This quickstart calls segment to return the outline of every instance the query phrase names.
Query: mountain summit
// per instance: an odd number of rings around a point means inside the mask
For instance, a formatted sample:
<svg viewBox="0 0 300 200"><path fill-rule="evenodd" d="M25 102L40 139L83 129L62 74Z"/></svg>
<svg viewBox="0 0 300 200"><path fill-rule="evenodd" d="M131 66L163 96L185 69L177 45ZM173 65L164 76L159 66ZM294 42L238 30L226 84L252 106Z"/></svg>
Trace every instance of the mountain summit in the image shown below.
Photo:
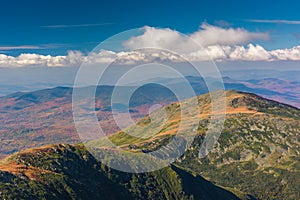
<svg viewBox="0 0 300 200"><path fill-rule="evenodd" d="M100 163L81 145L50 145L34 149L29 149L12 155L1 161L0 166L0 179L1 191L0 196L7 199L24 198L39 199L43 198L50 199L86 199L118 199L122 198L135 199L276 199L299 199L300 195L298 190L300 173L299 162L300 158L299 137L300 126L299 122L300 112L297 108L263 98L253 94L234 91L216 91L226 95L226 116L225 125L221 135L212 151L204 158L199 159L198 155L200 147L204 140L211 113L210 93L196 97L201 112L199 116L200 121L194 141L184 154L168 167L150 173L132 174L117 171ZM158 113L162 110L167 110L168 119L161 130L157 133L145 138L138 138L120 131L107 137L115 144L125 151L138 152L150 152L163 147L175 136L180 120L180 102L164 106L153 113ZM127 127L129 131L149 132L146 125L151 122L150 117L146 116L136 123L146 128ZM92 140L87 144L100 149L106 147L102 139Z"/></svg>

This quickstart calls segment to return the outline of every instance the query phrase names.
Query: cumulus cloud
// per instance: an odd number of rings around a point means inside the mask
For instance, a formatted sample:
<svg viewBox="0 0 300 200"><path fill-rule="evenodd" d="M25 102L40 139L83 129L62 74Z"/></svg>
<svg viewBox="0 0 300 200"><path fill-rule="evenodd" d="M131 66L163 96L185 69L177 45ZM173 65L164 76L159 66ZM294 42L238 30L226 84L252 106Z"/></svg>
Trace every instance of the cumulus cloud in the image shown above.
<svg viewBox="0 0 300 200"><path fill-rule="evenodd" d="M185 36L174 30L155 28L147 26L143 28L143 34L132 37L122 43L125 50L117 52L105 50L98 52L93 52L87 56L79 51L69 51L67 55L57 56L24 53L16 57L0 54L0 67L13 67L36 66L58 67L67 66L79 66L82 62L93 63L109 63L114 62L125 65L145 62L146 63L158 61L175 62L182 62L184 58L193 61L201 61L211 59L218 62L225 61L270 61L287 60L300 61L300 46L296 46L288 49L283 49L267 50L260 45L252 43L259 40L269 40L269 33L251 32L241 28L226 28L213 26L203 22L198 31ZM171 51L166 51L136 50L143 48L167 49ZM176 52L177 54L171 53Z"/></svg>
<svg viewBox="0 0 300 200"><path fill-rule="evenodd" d="M83 57L84 57L82 53L78 51L69 51L67 56L53 56L49 55L31 54L30 53L22 54L16 57L10 56L4 54L0 54L0 66L3 67L17 67L32 66L37 65L51 67L67 66L71 66L76 65L82 61Z"/></svg>
<svg viewBox="0 0 300 200"><path fill-rule="evenodd" d="M142 35L130 38L128 41L124 42L124 45L129 49L135 49L139 48L148 47L168 49L173 49L177 50L188 49L192 51L196 48L200 48L192 43L196 43L201 46L204 47L212 45L233 45L244 44L248 42L259 40L269 40L269 34L260 32L250 32L242 28L225 28L211 25L203 22L198 31L191 34L187 35L187 37L174 30L168 29L169 28L162 29L146 26L143 29L144 33Z"/></svg>
<svg viewBox="0 0 300 200"><path fill-rule="evenodd" d="M270 60L271 58L271 56L269 52L265 50L262 46L258 45L249 44L246 48L243 46L236 46L233 48L231 50L228 55L229 59L232 60L238 60L255 61Z"/></svg>
<svg viewBox="0 0 300 200"><path fill-rule="evenodd" d="M269 51L265 49L259 45L249 44L246 46L241 46L237 45L233 46L223 45L224 46L219 45L207 46L204 50L196 52L186 55L189 59L195 61L199 60L199 55L206 53L215 61L288 61L286 60L295 61L300 61L300 46L296 46L292 48L282 49L278 49Z"/></svg>
<svg viewBox="0 0 300 200"><path fill-rule="evenodd" d="M203 46L214 45L218 44L219 45L231 45L244 44L251 41L262 40L268 40L269 38L269 34L267 33L255 32L250 32L242 28L226 28L215 26L205 23L203 23L198 31L190 35L191 38L198 42Z"/></svg>
<svg viewBox="0 0 300 200"><path fill-rule="evenodd" d="M227 61L284 61L288 60L293 61L300 61L300 46L296 46L288 49L278 49L269 51L258 45L250 44L246 46L234 45L235 46L224 45L211 45L199 50L179 55L174 54L166 51L157 52L137 51L128 51L116 52L103 50L98 53L93 53L87 56L78 51L71 51L65 56L56 56L33 54L22 54L16 57L0 54L0 67L10 67L41 66L54 67L75 66L79 66L82 62L93 63L110 63L114 62L123 65L161 61L170 62L181 62L185 59L192 61L204 61L211 59L218 62Z"/></svg>
<svg viewBox="0 0 300 200"><path fill-rule="evenodd" d="M183 51L189 47L189 50L193 50L195 48L191 42L189 38L183 36L183 35L176 31L168 28L163 29L146 26L142 28L143 34L138 36L133 37L123 43L123 44L127 49L131 50L143 48L151 48L168 49L172 49L177 52L183 53Z"/></svg>
<svg viewBox="0 0 300 200"><path fill-rule="evenodd" d="M274 57L274 60L291 60L296 61L300 60L300 46L295 46L295 47L288 49L279 49L271 51L270 50L270 54Z"/></svg>

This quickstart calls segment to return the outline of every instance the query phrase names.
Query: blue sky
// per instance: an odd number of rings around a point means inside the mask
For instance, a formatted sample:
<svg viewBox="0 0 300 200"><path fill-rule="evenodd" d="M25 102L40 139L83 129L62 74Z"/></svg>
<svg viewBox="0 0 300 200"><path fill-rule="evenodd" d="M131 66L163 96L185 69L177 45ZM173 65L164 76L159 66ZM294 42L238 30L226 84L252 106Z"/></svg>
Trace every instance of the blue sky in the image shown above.
<svg viewBox="0 0 300 200"><path fill-rule="evenodd" d="M5 0L1 2L0 13L1 21L0 42L0 46L22 46L27 45L40 47L37 49L19 49L11 50L2 48L1 52L10 55L17 55L25 52L56 55L63 55L69 50L79 50L85 52L90 51L95 45L109 37L122 31L147 25L149 26L170 28L185 33L191 33L197 30L203 21L213 25L223 25L227 23L232 27L242 27L250 31L265 31L269 32L271 39L260 43L265 49L288 48L295 46L299 43L300 24L273 23L260 23L249 21L254 19L263 20L285 20L296 21L300 20L300 1L203 1L165 1L161 0L145 1L104 1L88 0L84 1L72 0L60 1L56 0L46 1L39 1L31 0L27 1Z"/></svg>
<svg viewBox="0 0 300 200"><path fill-rule="evenodd" d="M127 44L129 51L121 55L124 64L128 61L128 57L135 58L139 56L133 50L153 42L155 47L178 49L182 48L189 49L190 47L178 33L183 33L203 43L206 51L210 52L218 67L222 70L299 70L300 54L300 1L242 1L238 0L224 1L213 0L207 1L194 0L178 1L155 0L149 1L120 1L112 0L108 1L90 0L81 1L77 0L50 0L46 1L29 0L25 1L3 0L0 7L0 86L25 86L30 89L38 89L45 86L71 85L76 74L77 68L91 50L101 42L114 35L127 30L142 27L143 34L141 38L136 37ZM120 56L117 52L104 51L98 58L106 60L110 60ZM189 52L194 55L200 52ZM161 44L167 44L167 46L158 46Z"/></svg>

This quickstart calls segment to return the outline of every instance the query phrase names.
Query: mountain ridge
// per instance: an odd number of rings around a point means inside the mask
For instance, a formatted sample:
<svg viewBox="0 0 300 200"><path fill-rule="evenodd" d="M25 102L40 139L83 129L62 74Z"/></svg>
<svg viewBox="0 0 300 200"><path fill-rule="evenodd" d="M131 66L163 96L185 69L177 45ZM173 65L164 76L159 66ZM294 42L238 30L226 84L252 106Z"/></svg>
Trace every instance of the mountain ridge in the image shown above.
<svg viewBox="0 0 300 200"><path fill-rule="evenodd" d="M202 116L193 142L186 152L169 167L153 173L131 174L126 173L122 175L118 172L97 162L82 145L52 145L36 149L29 149L6 158L0 165L1 175L1 183L6 192L4 195L29 195L19 188L25 188L35 195L39 195L37 191L41 191L42 195L54 195L58 197L83 198L76 191L80 185L85 187L87 182L82 176L82 166L86 166L85 162L94 163L88 167L93 173L91 177L102 177L100 182L92 182L94 189L101 183L108 182L111 187L105 189L109 191L117 191L128 198L139 199L141 194L148 195L149 199L153 198L160 199L174 199L175 195L179 199L191 198L200 199L223 199L223 194L228 194L230 199L273 199L277 198L291 200L300 197L297 187L300 183L298 178L300 177L299 164L300 157L299 140L300 123L299 119L300 113L299 109L275 101L271 101L254 94L232 91L225 91L226 97L227 114L223 131L215 146L207 157L199 159L198 155L200 147L204 140L209 116L211 111L209 94L199 95L197 98L201 112L209 114ZM138 140L134 137L118 132L108 137L113 143L126 151L137 152L151 152L167 144L176 133L179 114L178 103L174 102L160 109L168 109L170 121L165 123L165 127L152 137ZM185 185L189 183L196 185L200 183L214 191L219 190L221 196L212 198L207 190L198 191L196 187L189 192ZM147 115L137 123L146 125L150 122ZM41 177L51 183L51 187L40 181ZM116 184L113 180L124 181L122 185ZM99 140L94 140L92 145L99 145ZM17 187L12 185L12 180L17 181ZM216 188L216 186L221 186L221 191ZM59 189L53 186L58 183ZM149 183L157 183L155 187ZM136 186L131 186L133 181ZM132 132L134 128L129 127ZM202 177L209 181L204 181ZM86 188L86 191L92 191Z"/></svg>
<svg viewBox="0 0 300 200"><path fill-rule="evenodd" d="M152 173L138 174L132 174L120 172L114 170L106 167L97 161L81 146L75 145L60 144L58 145L50 145L43 147L26 150L8 157L0 163L0 186L2 189L0 193L0 197L11 199L15 198L24 199L29 198L34 199L38 198L65 199L118 199L122 198L133 199L210 199L240 199L232 193L213 184L199 176L195 176L186 171L175 166L171 166Z"/></svg>
<svg viewBox="0 0 300 200"><path fill-rule="evenodd" d="M300 195L296 188L300 185L299 181L296 181L296 177L300 177L299 164L300 154L300 150L299 146L300 142L299 134L300 128L300 111L298 108L266 99L254 94L232 91L226 91L227 105L227 113L224 128L214 147L207 157L199 159L198 155L200 147L204 140L209 120L209 115L199 115L201 119L193 143L186 151L175 163L179 166L197 173L209 180L228 189L232 192L238 191L242 193L250 194L257 199L273 199L277 198L284 199L297 199ZM166 121L163 129L156 134L142 139L134 137L135 132L147 133L146 125L144 131L140 128L130 127L123 132L116 133L108 137L110 141L125 151L138 152L153 152L169 143L177 132L179 123L178 102L164 107L172 112L168 115L171 121ZM100 151L106 148L105 140L99 139L87 143L87 146L95 148ZM208 93L197 97L199 101L207 103L200 105L202 112L210 112L210 108L207 105ZM144 117L139 123L149 123L149 117ZM257 185L252 185L257 182L261 183ZM127 135L128 131L131 135Z"/></svg>

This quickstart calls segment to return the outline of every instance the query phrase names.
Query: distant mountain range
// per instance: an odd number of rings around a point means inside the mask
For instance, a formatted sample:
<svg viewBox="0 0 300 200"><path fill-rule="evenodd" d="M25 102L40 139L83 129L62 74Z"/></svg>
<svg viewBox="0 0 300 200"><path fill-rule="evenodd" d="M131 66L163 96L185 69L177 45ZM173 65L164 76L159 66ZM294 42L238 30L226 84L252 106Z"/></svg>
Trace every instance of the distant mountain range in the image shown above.
<svg viewBox="0 0 300 200"><path fill-rule="evenodd" d="M267 98L275 99L282 102L299 107L300 107L299 99L300 93L298 90L300 83L298 80L299 75L299 71L286 71L288 72L270 71L266 70L257 72L249 69L249 72L242 73L239 71L226 71L222 72L223 76L223 81L227 89L231 89L243 91L248 92L252 92L258 94ZM20 91L24 92L28 92L45 89L46 88L53 88L58 84L47 84L40 82L42 83L21 84L17 85L9 84L11 85L3 84L5 85L0 84L0 96L5 96ZM201 93L196 94L201 94L206 92L201 90L205 87L205 83L203 79L199 77L187 76L188 81L193 85L196 92L200 87ZM182 83L182 79L166 78L158 78L154 80L146 80L149 81L170 85L175 84ZM211 78L207 78L208 81L216 81L215 79ZM65 86L69 87L73 84L64 84ZM132 84L139 84L139 82L134 82L133 80ZM268 77L276 77L274 78L266 78ZM249 77L246 76L248 73Z"/></svg>
<svg viewBox="0 0 300 200"><path fill-rule="evenodd" d="M0 98L0 138L1 142L0 155L4 156L26 148L40 146L45 144L62 143L72 143L80 141L75 129L72 112L72 88L62 87L47 89L33 92L21 93L23 92L16 93ZM130 111L133 118L137 119L147 114L150 107L155 103L164 105L176 100L175 96L166 88L156 85L148 85L138 90L131 99ZM118 130L118 126L114 122L111 110L111 105L110 101L112 92L115 87L109 86L102 86L97 89L95 104L99 122L106 134L110 134ZM83 90L93 89L93 87L83 88ZM120 113L124 112L121 108Z"/></svg>
<svg viewBox="0 0 300 200"><path fill-rule="evenodd" d="M235 90L253 93L260 95L266 98L272 99L298 107L300 107L300 94L299 90L300 86L300 82L296 81L289 81L284 79L272 78L251 79L247 80L241 79L242 80L237 79L233 79L228 76L222 78L224 86L226 90ZM206 82L210 84L210 85L219 84L216 78L209 78L204 79L200 77L187 76L185 77L192 86L198 95L207 92ZM148 80L146 81L158 83L166 85L178 85L183 84L183 80L178 78L179 79L169 78L158 78L154 80Z"/></svg>
<svg viewBox="0 0 300 200"><path fill-rule="evenodd" d="M210 94L205 94L194 98L203 103L199 105L201 111L199 127L196 132L196 136L191 146L187 148L185 153L170 166L154 172L132 174L117 171L97 162L81 144L71 145L50 145L34 149L29 149L12 155L1 161L0 166L0 197L8 199L39 199L43 198L60 199L118 199L122 198L133 199L264 199L283 199L292 200L300 198L299 188L300 182L300 147L299 143L300 119L300 110L294 107L244 92L226 91L226 119L223 131L213 150L204 158L199 159L198 152L205 136L211 111ZM180 121L178 103L165 105L164 109L168 111L168 119L161 130L157 133L141 139L125 134L122 130L109 136L110 140L122 149L133 153L142 152L150 152L162 147L172 139L176 133ZM102 138L87 142L87 146L93 146L96 151L107 151L106 144ZM146 125L150 123L149 116L145 116L137 123ZM122 164L122 160L117 160L111 157L106 157L116 162ZM132 126L127 128L134 134L136 128ZM145 133L150 131L138 129ZM110 149L115 152L121 149Z"/></svg>
<svg viewBox="0 0 300 200"><path fill-rule="evenodd" d="M80 141L76 133L72 115L72 88L66 87L58 87L30 92L20 92L8 95L0 98L0 158L23 149L49 144L58 143L75 143ZM300 87L300 83L296 82L292 82L276 79L269 79L242 81L237 81L228 77L224 77L225 88L229 90L232 89L259 94L264 97L299 107L299 102L300 95L297 89ZM136 120L148 114L149 109L152 105L157 104L165 105L177 101L175 96L168 88L155 84L148 84L138 89L134 94L130 101L130 112L133 119ZM118 126L114 123L110 103L113 86L102 86L97 88L96 99L96 109L100 124L105 133L110 134L119 130ZM195 91L196 96L208 92L204 79L199 77L186 77ZM183 84L182 79L158 79L152 81L161 84L180 88ZM126 92L129 86L117 86ZM214 78L207 79L213 84L218 84ZM119 113L124 112L121 104ZM93 90L93 87L88 88Z"/></svg>

